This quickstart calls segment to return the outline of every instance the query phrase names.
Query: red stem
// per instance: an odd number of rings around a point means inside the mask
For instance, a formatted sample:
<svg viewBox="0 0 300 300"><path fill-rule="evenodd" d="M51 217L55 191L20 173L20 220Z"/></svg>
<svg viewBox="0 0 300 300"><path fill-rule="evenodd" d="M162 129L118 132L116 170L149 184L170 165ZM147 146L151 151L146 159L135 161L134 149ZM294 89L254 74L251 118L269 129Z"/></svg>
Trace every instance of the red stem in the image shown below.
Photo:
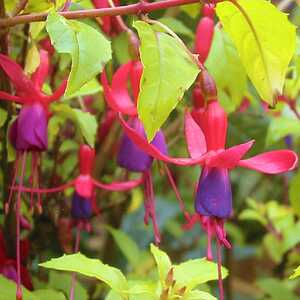
<svg viewBox="0 0 300 300"><path fill-rule="evenodd" d="M17 286L16 299L18 300L22 300L22 296L21 277L21 255L20 250L21 252L20 245L20 222L21 214L20 216L21 204L21 188L23 184L24 175L25 171L26 161L27 152L25 151L21 156L22 160L21 171L20 177L19 186L17 198L16 209L16 255L17 263Z"/></svg>
<svg viewBox="0 0 300 300"><path fill-rule="evenodd" d="M218 273L218 277L219 295L219 300L224 300L224 292L222 276L222 254L221 247L221 243L217 238L217 257Z"/></svg>
<svg viewBox="0 0 300 300"><path fill-rule="evenodd" d="M79 250L80 240L81 228L81 224L78 224L77 228L76 237L75 245L74 249L74 253L77 253ZM70 296L70 300L74 300L74 295L76 283L76 273L74 272L73 271L71 283Z"/></svg>
<svg viewBox="0 0 300 300"><path fill-rule="evenodd" d="M76 19L91 18L107 16L127 15L147 13L158 10L162 9L166 9L171 7L175 7L188 4L197 3L200 1L198 0L165 0L149 3L142 1L138 3L113 8L91 9L87 10L69 11L60 12L58 13L68 19ZM9 27L14 26L18 24L24 24L32 22L38 22L47 20L48 13L36 13L34 14L22 15L8 18L4 18L0 20L0 27Z"/></svg>

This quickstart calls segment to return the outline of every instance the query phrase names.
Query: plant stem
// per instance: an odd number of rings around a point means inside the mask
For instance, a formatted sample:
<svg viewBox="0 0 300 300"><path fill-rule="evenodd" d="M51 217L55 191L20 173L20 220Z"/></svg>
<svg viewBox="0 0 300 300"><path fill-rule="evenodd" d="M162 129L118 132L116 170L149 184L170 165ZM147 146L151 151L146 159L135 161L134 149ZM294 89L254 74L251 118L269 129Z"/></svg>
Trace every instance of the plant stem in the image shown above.
<svg viewBox="0 0 300 300"><path fill-rule="evenodd" d="M81 231L81 224L78 224L77 227L76 238L75 242L74 253L77 253L79 250L80 239ZM74 295L76 283L76 274L77 273L73 272L71 282L70 296L70 300L74 300Z"/></svg>
<svg viewBox="0 0 300 300"><path fill-rule="evenodd" d="M16 300L22 300L21 271L21 260L20 235L20 231L21 205L21 187L23 186L23 182L25 173L26 161L27 152L26 151L21 154L21 171L19 179L18 192L17 196L16 209L16 248L17 270L17 285Z"/></svg>
<svg viewBox="0 0 300 300"><path fill-rule="evenodd" d="M147 13L158 10L162 9L166 9L170 7L174 7L188 4L197 3L200 1L198 0L164 0L160 1L148 3L143 1L133 4L111 8L95 9L72 11L68 11L60 12L58 13L68 19L77 19L92 18L106 16L128 15L133 14L138 14ZM14 26L18 24L24 24L32 22L36 22L45 21L49 13L33 13L35 14L22 15L13 17L3 18L0 21L0 27L9 27Z"/></svg>
<svg viewBox="0 0 300 300"><path fill-rule="evenodd" d="M28 0L20 0L17 4L12 14L12 16L16 16L17 15L24 10L28 2Z"/></svg>

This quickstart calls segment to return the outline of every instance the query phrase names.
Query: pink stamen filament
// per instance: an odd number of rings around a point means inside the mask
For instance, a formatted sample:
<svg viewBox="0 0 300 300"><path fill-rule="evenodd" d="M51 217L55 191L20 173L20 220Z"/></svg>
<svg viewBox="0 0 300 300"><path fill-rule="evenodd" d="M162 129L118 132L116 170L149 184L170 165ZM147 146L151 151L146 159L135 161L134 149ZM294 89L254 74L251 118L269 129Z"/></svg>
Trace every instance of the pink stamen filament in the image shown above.
<svg viewBox="0 0 300 300"><path fill-rule="evenodd" d="M17 266L17 286L16 299L18 300L22 300L22 296L21 277L21 268L20 237L20 224L21 196L21 188L23 184L24 174L25 173L26 161L27 152L26 151L21 154L22 165L21 166L21 171L18 190L16 208L16 240L17 238L16 245Z"/></svg>
<svg viewBox="0 0 300 300"><path fill-rule="evenodd" d="M152 223L154 232L155 242L158 246L161 240L159 228L156 218L155 199L154 195L153 184L151 175L150 171L147 171L143 174L145 174L145 192L146 196L145 203L145 216L144 220L147 225L148 223L149 217L152 219Z"/></svg>
<svg viewBox="0 0 300 300"><path fill-rule="evenodd" d="M210 222L210 220L208 220L207 225L207 259L211 261L213 260L212 247L212 230Z"/></svg>
<svg viewBox="0 0 300 300"><path fill-rule="evenodd" d="M181 210L183 213L187 221L189 221L191 217L190 216L188 212L186 211L185 207L184 202L178 190L171 172L167 165L168 164L163 164L165 172L166 172L167 176L172 188L173 188L175 194Z"/></svg>
<svg viewBox="0 0 300 300"><path fill-rule="evenodd" d="M76 238L75 242L74 253L77 253L79 250L80 241L81 231L81 224L80 222L77 226L76 231ZM73 272L71 281L70 296L70 300L74 300L74 295L76 284L76 274L77 273Z"/></svg>
<svg viewBox="0 0 300 300"><path fill-rule="evenodd" d="M14 173L12 182L12 186L15 186L16 181L17 177L18 170L19 166L19 155L17 152L17 155L15 165ZM7 214L9 210L11 204L13 193L13 189L10 189L9 196L7 201L5 205L5 213Z"/></svg>
<svg viewBox="0 0 300 300"><path fill-rule="evenodd" d="M224 300L224 292L222 276L222 254L221 243L217 238L217 257L218 273L218 277L219 295L219 300Z"/></svg>

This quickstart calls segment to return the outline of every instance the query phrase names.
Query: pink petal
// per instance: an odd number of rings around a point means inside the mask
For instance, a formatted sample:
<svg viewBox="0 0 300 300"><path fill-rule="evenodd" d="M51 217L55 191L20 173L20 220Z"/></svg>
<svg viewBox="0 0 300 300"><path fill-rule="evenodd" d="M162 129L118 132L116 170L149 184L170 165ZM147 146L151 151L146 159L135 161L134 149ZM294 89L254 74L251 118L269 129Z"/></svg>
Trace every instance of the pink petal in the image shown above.
<svg viewBox="0 0 300 300"><path fill-rule="evenodd" d="M65 79L58 88L53 94L49 96L45 96L46 100L48 103L56 101L60 99L63 95L65 91L67 84L67 79Z"/></svg>
<svg viewBox="0 0 300 300"><path fill-rule="evenodd" d="M124 191L132 189L136 187L142 183L144 179L142 175L140 178L134 180L123 182L113 182L109 184L107 184L97 181L93 179L93 182L95 186L101 189L112 191Z"/></svg>
<svg viewBox="0 0 300 300"><path fill-rule="evenodd" d="M48 75L49 71L49 59L48 52L45 50L41 49L40 52L40 64L37 70L32 74L31 78L35 86L40 90L41 90L46 79Z"/></svg>
<svg viewBox="0 0 300 300"><path fill-rule="evenodd" d="M17 95L24 96L30 100L29 98L35 98L35 99L40 97L40 94L36 89L33 83L24 73L21 67L14 61L8 57L2 54L0 54L0 65L12 82L16 89Z"/></svg>
<svg viewBox="0 0 300 300"><path fill-rule="evenodd" d="M155 158L166 162L176 164L176 165L189 166L203 163L205 160L206 156L204 155L200 157L196 158L173 158L166 155L161 152L154 146L148 142L145 138L140 135L133 129L128 125L126 121L122 118L121 114L119 114L119 118L122 126L124 130L128 136L138 147L149 155L150 155Z"/></svg>
<svg viewBox="0 0 300 300"><path fill-rule="evenodd" d="M188 150L192 158L196 158L199 157L207 152L207 150L205 138L204 134L201 129L198 125L194 120L190 113L191 112L186 112L185 117L185 133Z"/></svg>
<svg viewBox="0 0 300 300"><path fill-rule="evenodd" d="M249 159L241 160L238 165L247 168L255 170L263 173L270 174L276 174L289 171L296 167L298 161L298 157L296 153L290 150L275 150L277 151L272 151L257 155Z"/></svg>
<svg viewBox="0 0 300 300"><path fill-rule="evenodd" d="M206 163L209 167L215 167L222 168L231 169L237 166L242 157L247 153L252 146L255 141L253 140L250 141L246 143L237 145L227 149L222 152L220 152L210 158Z"/></svg>
<svg viewBox="0 0 300 300"><path fill-rule="evenodd" d="M23 99L17 96L11 95L5 92L1 91L0 92L0 100L5 100L12 101L18 103L22 103L20 104L24 103Z"/></svg>
<svg viewBox="0 0 300 300"><path fill-rule="evenodd" d="M105 71L102 72L101 77L101 82L103 87L105 99L110 108L115 111L123 113L128 115L135 116L137 113L136 108L130 97L128 93L128 89L127 85L131 66L131 62L121 66L116 72L113 77L112 82L112 87L110 87L107 79Z"/></svg>

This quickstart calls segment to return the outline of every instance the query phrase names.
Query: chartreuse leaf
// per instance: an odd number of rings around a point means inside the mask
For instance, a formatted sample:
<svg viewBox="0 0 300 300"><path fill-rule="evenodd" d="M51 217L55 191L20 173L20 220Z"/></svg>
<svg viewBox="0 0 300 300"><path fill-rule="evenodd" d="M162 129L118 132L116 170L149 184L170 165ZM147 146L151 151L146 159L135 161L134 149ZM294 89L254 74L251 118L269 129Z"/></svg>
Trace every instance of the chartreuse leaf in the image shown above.
<svg viewBox="0 0 300 300"><path fill-rule="evenodd" d="M234 0L232 1L226 1L218 3L216 9L217 14L220 19L225 31L227 32L235 44L248 75L258 92L261 98L273 106L277 95L282 92L285 77L289 63L294 53L296 44L296 35L295 26L288 21L287 15L279 11L271 2L263 0Z"/></svg>
<svg viewBox="0 0 300 300"><path fill-rule="evenodd" d="M158 270L160 281L162 283L164 283L166 279L168 273L172 267L172 264L167 254L161 250L153 244L151 244L151 249L150 247L151 252L154 257Z"/></svg>
<svg viewBox="0 0 300 300"><path fill-rule="evenodd" d="M246 93L247 83L247 77L246 72L242 64L237 51L229 36L218 26L216 26L210 52L205 64L210 74L214 79L217 86L219 98L223 107L225 108L227 112L231 112L239 106Z"/></svg>
<svg viewBox="0 0 300 300"><path fill-rule="evenodd" d="M85 112L79 109L73 108L72 108L68 105L59 103L59 104L52 105L52 110L57 113L57 115L61 116L67 119L71 119L79 128L81 133L85 139L88 144L92 147L94 147L95 143L96 134L97 128L97 122L95 116L94 116L88 112Z"/></svg>
<svg viewBox="0 0 300 300"><path fill-rule="evenodd" d="M85 84L101 72L104 66L111 58L111 48L110 44L101 33L92 27L82 22L72 20L72 21L66 19L53 11L48 15L46 28L48 32L54 47L60 53L66 53L70 55L72 59L72 65L65 94L67 96L73 94Z"/></svg>
<svg viewBox="0 0 300 300"><path fill-rule="evenodd" d="M290 277L290 279L293 279L300 276L300 266L294 270L294 272Z"/></svg>
<svg viewBox="0 0 300 300"><path fill-rule="evenodd" d="M87 258L87 257L80 253L75 253L77 254L65 255L59 258L52 259L39 265L46 268L53 269L63 271L67 271L76 272L86 276L92 277L104 282L112 289L121 295L127 294L128 286L127 281L125 277L120 270L110 266L102 263L100 260Z"/></svg>
<svg viewBox="0 0 300 300"><path fill-rule="evenodd" d="M7 279L1 275L0 276L0 289L1 291L0 296L0 300L6 300L15 299L16 297L16 286L15 282L12 281ZM25 288L23 286L23 300L39 300L39 298Z"/></svg>
<svg viewBox="0 0 300 300"><path fill-rule="evenodd" d="M183 96L184 92L189 88L196 78L199 72L199 68L189 55L186 50L177 39L164 32L159 32L155 30L154 26L142 21L138 21L133 24L138 32L141 41L141 45L140 49L141 59L144 69L141 81L140 92L138 102L138 114L144 126L148 140L152 140L159 129L163 124L171 112L176 106Z"/></svg>
<svg viewBox="0 0 300 300"><path fill-rule="evenodd" d="M213 262L209 261L206 258L198 259L189 260L178 265L174 265L174 281L175 279L178 286L185 286L189 290L194 288L200 284L205 283L209 281L218 279L217 264ZM222 278L226 278L228 274L228 269L222 268Z"/></svg>
<svg viewBox="0 0 300 300"><path fill-rule="evenodd" d="M300 172L298 171L296 175L294 175L289 185L289 197L294 213L300 216Z"/></svg>
<svg viewBox="0 0 300 300"><path fill-rule="evenodd" d="M202 291L195 290L190 292L184 297L184 300L217 300L217 298L216 298L210 294Z"/></svg>
<svg viewBox="0 0 300 300"><path fill-rule="evenodd" d="M112 235L115 241L129 262L133 267L137 267L139 265L141 256L141 252L134 240L131 239L127 234L120 230L115 229L109 226L106 226L106 227Z"/></svg>
<svg viewBox="0 0 300 300"><path fill-rule="evenodd" d="M49 275L49 280L47 286L49 288L57 290L62 292L66 295L68 300L70 297L70 291L72 279L72 274L54 271L55 270L50 270ZM88 294L86 290L80 282L77 282L75 288L74 296L74 300L87 300L88 298ZM51 299L52 300L53 299L49 297L49 299Z"/></svg>
<svg viewBox="0 0 300 300"><path fill-rule="evenodd" d="M33 292L31 293L33 294L40 300L50 300L48 299L55 300L66 300L66 298L62 292L58 292L54 290L48 289L40 289Z"/></svg>

